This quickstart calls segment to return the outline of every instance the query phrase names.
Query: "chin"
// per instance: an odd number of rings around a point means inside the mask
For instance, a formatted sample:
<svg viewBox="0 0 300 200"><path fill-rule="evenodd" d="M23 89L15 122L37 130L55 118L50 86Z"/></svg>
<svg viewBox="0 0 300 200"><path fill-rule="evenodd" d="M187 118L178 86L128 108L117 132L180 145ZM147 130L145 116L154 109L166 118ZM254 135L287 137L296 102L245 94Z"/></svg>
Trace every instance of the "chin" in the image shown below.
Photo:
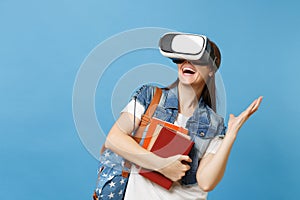
<svg viewBox="0 0 300 200"><path fill-rule="evenodd" d="M190 86L195 82L193 81L181 79L179 79L179 82L183 85Z"/></svg>

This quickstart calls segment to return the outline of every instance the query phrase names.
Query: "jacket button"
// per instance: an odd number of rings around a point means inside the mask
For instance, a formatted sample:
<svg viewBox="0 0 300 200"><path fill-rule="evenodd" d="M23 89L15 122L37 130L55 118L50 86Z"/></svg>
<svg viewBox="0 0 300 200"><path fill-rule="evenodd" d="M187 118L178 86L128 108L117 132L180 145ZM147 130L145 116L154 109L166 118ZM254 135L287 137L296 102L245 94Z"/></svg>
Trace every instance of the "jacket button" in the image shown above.
<svg viewBox="0 0 300 200"><path fill-rule="evenodd" d="M202 132L200 134L201 137L205 136L205 134L206 133Z"/></svg>

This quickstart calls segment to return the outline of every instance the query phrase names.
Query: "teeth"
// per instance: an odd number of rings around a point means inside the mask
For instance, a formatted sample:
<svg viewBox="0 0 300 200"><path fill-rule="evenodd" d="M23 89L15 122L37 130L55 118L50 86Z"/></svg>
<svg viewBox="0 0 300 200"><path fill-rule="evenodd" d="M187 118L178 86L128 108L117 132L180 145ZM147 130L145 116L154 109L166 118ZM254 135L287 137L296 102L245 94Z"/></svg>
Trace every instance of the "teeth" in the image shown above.
<svg viewBox="0 0 300 200"><path fill-rule="evenodd" d="M195 71L193 69L189 68L183 68L183 72L185 73L186 72L190 72L195 73Z"/></svg>

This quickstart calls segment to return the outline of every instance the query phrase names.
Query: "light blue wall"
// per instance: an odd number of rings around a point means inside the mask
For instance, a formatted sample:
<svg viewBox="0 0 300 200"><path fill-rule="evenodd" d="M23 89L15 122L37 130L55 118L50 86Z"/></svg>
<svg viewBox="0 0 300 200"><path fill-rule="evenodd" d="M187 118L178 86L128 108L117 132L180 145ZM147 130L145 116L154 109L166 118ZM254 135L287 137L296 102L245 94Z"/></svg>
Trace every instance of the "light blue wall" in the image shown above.
<svg viewBox="0 0 300 200"><path fill-rule="evenodd" d="M95 185L97 161L90 155L80 141L73 121L72 110L72 91L77 72L84 59L95 46L111 36L126 30L142 27L161 27L186 32L206 34L220 46L223 55L222 66L220 70L226 88L227 100L227 112L238 114L256 97L263 95L264 99L260 108L241 130L231 154L226 173L222 181L209 196L209 200L232 199L289 199L299 199L299 177L300 159L298 145L300 139L298 127L300 110L299 75L300 19L298 1L245 1L229 0L157 1L97 1L93 0L83 1L58 0L47 1L27 0L29 1L1 0L0 5L0 134L0 199L12 199L17 197L26 200L45 199L89 199ZM171 65L156 52L151 50L123 56L115 65L123 61L125 69L130 70L130 64L137 65L153 61ZM108 117L104 117L100 112L96 114L105 126L103 130L107 131L113 122L113 114L107 113ZM102 92L108 88L97 89L96 99L107 98ZM120 73L110 79L104 79L108 85L113 85Z"/></svg>

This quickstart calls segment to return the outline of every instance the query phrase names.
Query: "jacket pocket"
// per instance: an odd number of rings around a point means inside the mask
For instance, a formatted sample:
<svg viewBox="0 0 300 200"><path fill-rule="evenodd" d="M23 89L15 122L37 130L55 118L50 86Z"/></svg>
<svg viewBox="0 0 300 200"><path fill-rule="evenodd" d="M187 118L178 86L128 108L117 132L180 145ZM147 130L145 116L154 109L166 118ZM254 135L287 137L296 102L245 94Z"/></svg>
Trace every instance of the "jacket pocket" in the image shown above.
<svg viewBox="0 0 300 200"><path fill-rule="evenodd" d="M215 137L217 133L217 131L208 124L200 123L199 123L195 129L196 130L198 131L191 133L195 135L195 137L198 137L205 140L206 139L211 139Z"/></svg>
<svg viewBox="0 0 300 200"><path fill-rule="evenodd" d="M190 134L192 139L195 143L194 147L197 149L197 157L198 159L202 158L206 151L208 147L211 140L215 137L216 133L217 133L215 129L211 128L209 124L200 123L196 126L199 126L194 130L198 130L195 132L191 132Z"/></svg>
<svg viewBox="0 0 300 200"><path fill-rule="evenodd" d="M167 120L171 114L172 113L168 113L166 109L160 105L158 105L156 109L155 113L153 117L155 117L164 121L168 121Z"/></svg>

